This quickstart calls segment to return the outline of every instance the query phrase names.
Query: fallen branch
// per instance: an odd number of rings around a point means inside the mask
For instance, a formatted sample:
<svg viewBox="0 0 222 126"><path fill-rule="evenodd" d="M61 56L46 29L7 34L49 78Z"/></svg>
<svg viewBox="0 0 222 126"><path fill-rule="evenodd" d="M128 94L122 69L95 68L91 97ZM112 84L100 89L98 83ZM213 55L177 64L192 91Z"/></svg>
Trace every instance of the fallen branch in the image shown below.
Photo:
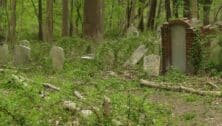
<svg viewBox="0 0 222 126"><path fill-rule="evenodd" d="M50 89L54 91L60 91L60 88L48 83L44 83L43 85L46 89Z"/></svg>
<svg viewBox="0 0 222 126"><path fill-rule="evenodd" d="M206 84L214 88L219 89L219 87L215 84L212 82L208 81Z"/></svg>
<svg viewBox="0 0 222 126"><path fill-rule="evenodd" d="M206 95L211 96L220 97L222 96L222 92L220 91L207 91L197 90L195 89L182 86L171 86L164 84L158 84L154 82L149 81L141 79L140 81L141 85L146 86L152 88L167 90L171 91L180 92L185 92L193 94L195 94L203 96L208 96Z"/></svg>

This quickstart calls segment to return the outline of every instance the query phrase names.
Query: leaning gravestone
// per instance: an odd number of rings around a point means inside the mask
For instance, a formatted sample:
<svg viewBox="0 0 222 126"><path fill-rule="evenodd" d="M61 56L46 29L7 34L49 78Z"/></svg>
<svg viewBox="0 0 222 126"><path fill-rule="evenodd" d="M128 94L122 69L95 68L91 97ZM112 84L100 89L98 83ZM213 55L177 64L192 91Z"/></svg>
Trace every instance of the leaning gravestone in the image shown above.
<svg viewBox="0 0 222 126"><path fill-rule="evenodd" d="M144 65L144 71L148 73L150 77L151 76L159 76L160 70L160 56L158 55L152 55L154 54L147 56L144 57L144 62L143 67Z"/></svg>
<svg viewBox="0 0 222 126"><path fill-rule="evenodd" d="M145 45L142 45L138 47L131 56L125 63L124 66L133 66L137 64L142 58L147 51L148 50Z"/></svg>
<svg viewBox="0 0 222 126"><path fill-rule="evenodd" d="M63 48L57 46L53 46L50 52L50 55L52 59L52 65L54 70L62 70L64 65L65 56Z"/></svg>
<svg viewBox="0 0 222 126"><path fill-rule="evenodd" d="M31 49L30 47L22 45L17 45L15 46L14 55L14 63L16 66L23 65L30 63Z"/></svg>
<svg viewBox="0 0 222 126"><path fill-rule="evenodd" d="M3 65L7 64L8 60L8 54L9 56L8 52L9 54L8 45L6 44L0 44L0 66Z"/></svg>

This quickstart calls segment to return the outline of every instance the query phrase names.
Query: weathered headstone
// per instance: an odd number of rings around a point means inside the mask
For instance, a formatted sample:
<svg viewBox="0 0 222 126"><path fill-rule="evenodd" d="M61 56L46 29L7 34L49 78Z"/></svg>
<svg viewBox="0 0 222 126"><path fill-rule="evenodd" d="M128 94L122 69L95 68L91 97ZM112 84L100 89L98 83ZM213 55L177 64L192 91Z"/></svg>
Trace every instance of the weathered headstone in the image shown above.
<svg viewBox="0 0 222 126"><path fill-rule="evenodd" d="M134 52L129 59L125 62L124 66L133 66L137 64L142 58L148 50L145 45L140 45Z"/></svg>
<svg viewBox="0 0 222 126"><path fill-rule="evenodd" d="M17 45L15 46L14 55L14 63L16 66L28 64L30 62L31 54L31 48L30 48L26 46L21 45Z"/></svg>
<svg viewBox="0 0 222 126"><path fill-rule="evenodd" d="M158 55L152 55L154 54L147 56L144 57L144 62L143 67L144 65L144 71L148 73L150 77L151 76L159 76L160 70L160 56Z"/></svg>
<svg viewBox="0 0 222 126"><path fill-rule="evenodd" d="M18 43L21 45L28 47L30 47L30 42L27 40L22 40Z"/></svg>
<svg viewBox="0 0 222 126"><path fill-rule="evenodd" d="M134 37L132 36L138 37L139 36L139 32L137 28L132 24L131 24L129 28L128 28L126 33L127 37Z"/></svg>
<svg viewBox="0 0 222 126"><path fill-rule="evenodd" d="M3 65L7 64L8 60L8 54L9 56L8 52L9 54L8 45L6 44L0 44L0 66Z"/></svg>
<svg viewBox="0 0 222 126"><path fill-rule="evenodd" d="M54 70L62 70L64 65L65 57L64 51L63 48L57 46L53 46L50 52L50 55L52 59L52 65Z"/></svg>

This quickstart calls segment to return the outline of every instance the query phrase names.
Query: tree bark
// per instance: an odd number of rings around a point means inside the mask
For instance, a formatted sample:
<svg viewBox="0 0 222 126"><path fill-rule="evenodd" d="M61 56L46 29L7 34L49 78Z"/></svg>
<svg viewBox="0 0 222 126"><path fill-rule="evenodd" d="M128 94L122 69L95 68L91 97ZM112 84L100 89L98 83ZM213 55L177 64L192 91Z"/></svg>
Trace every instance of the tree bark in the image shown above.
<svg viewBox="0 0 222 126"><path fill-rule="evenodd" d="M154 28L155 18L156 12L157 0L151 0L151 4L149 14L148 13L149 17L148 15L148 21L147 25L148 29L153 30Z"/></svg>
<svg viewBox="0 0 222 126"><path fill-rule="evenodd" d="M127 18L126 29L130 27L130 26L133 22L135 14L135 6L136 0L128 0L127 3L127 12L126 10L127 13L126 14Z"/></svg>
<svg viewBox="0 0 222 126"><path fill-rule="evenodd" d="M70 20L69 18L70 22L69 20L70 25L69 30L69 35L72 36L74 32L74 18L73 20L74 16L73 14L74 8L74 0L70 0Z"/></svg>
<svg viewBox="0 0 222 126"><path fill-rule="evenodd" d="M46 11L46 35L47 33L46 37L46 41L52 43L53 41L53 0L47 0L47 4L46 2L47 6Z"/></svg>
<svg viewBox="0 0 222 126"><path fill-rule="evenodd" d="M179 18L179 10L178 12L179 8L179 5L177 0L173 0L173 15L177 18Z"/></svg>
<svg viewBox="0 0 222 126"><path fill-rule="evenodd" d="M192 18L194 18L198 19L198 1L196 0L192 0Z"/></svg>
<svg viewBox="0 0 222 126"><path fill-rule="evenodd" d="M210 23L210 13L211 5L213 1L214 0L204 0L203 7L203 24L205 25L209 25Z"/></svg>
<svg viewBox="0 0 222 126"><path fill-rule="evenodd" d="M9 22L9 28L8 39L9 41L11 46L13 47L16 42L16 0L12 0L10 4L10 10L11 10Z"/></svg>
<svg viewBox="0 0 222 126"><path fill-rule="evenodd" d="M62 37L69 36L69 0L63 0L62 3L62 7L63 5L62 10L63 14L62 15Z"/></svg>
<svg viewBox="0 0 222 126"><path fill-rule="evenodd" d="M43 40L43 27L42 23L43 25L42 11L42 0L38 0L38 23L39 29L38 34L39 40Z"/></svg>
<svg viewBox="0 0 222 126"><path fill-rule="evenodd" d="M143 12L144 14L144 9L143 5L145 4L145 0L138 0L140 1L140 5L138 11L139 19L139 23L138 28L142 33L144 30L144 17Z"/></svg>
<svg viewBox="0 0 222 126"><path fill-rule="evenodd" d="M97 40L101 40L103 37L103 0L85 0L84 5L84 15L83 30L83 34L85 38L90 39Z"/></svg>
<svg viewBox="0 0 222 126"><path fill-rule="evenodd" d="M165 0L165 5L166 15L166 19L168 22L171 17L171 13L170 0Z"/></svg>
<svg viewBox="0 0 222 126"><path fill-rule="evenodd" d="M191 11L191 1L189 0L183 0L184 3L183 16L185 18L191 19L192 18Z"/></svg>
<svg viewBox="0 0 222 126"><path fill-rule="evenodd" d="M220 91L207 91L197 90L195 89L182 86L170 86L166 84L157 84L157 83L144 80L140 80L141 85L152 88L167 90L171 91L180 92L185 92L189 93L203 96L207 96L222 97L222 92Z"/></svg>

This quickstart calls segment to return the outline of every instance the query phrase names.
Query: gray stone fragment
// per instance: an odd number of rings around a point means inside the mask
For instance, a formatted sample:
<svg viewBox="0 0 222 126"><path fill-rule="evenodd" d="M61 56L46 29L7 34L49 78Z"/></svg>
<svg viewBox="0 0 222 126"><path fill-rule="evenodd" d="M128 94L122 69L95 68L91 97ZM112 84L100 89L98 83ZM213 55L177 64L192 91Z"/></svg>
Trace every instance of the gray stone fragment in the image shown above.
<svg viewBox="0 0 222 126"><path fill-rule="evenodd" d="M142 58L148 50L145 45L140 45L134 52L129 59L125 62L124 66L133 66L137 64Z"/></svg>
<svg viewBox="0 0 222 126"><path fill-rule="evenodd" d="M18 43L21 45L28 47L30 47L30 42L27 40L22 40Z"/></svg>
<svg viewBox="0 0 222 126"><path fill-rule="evenodd" d="M152 55L154 54L147 56L144 57L144 62L143 67L144 65L144 71L146 72L151 76L159 76L160 70L160 56L158 55Z"/></svg>

